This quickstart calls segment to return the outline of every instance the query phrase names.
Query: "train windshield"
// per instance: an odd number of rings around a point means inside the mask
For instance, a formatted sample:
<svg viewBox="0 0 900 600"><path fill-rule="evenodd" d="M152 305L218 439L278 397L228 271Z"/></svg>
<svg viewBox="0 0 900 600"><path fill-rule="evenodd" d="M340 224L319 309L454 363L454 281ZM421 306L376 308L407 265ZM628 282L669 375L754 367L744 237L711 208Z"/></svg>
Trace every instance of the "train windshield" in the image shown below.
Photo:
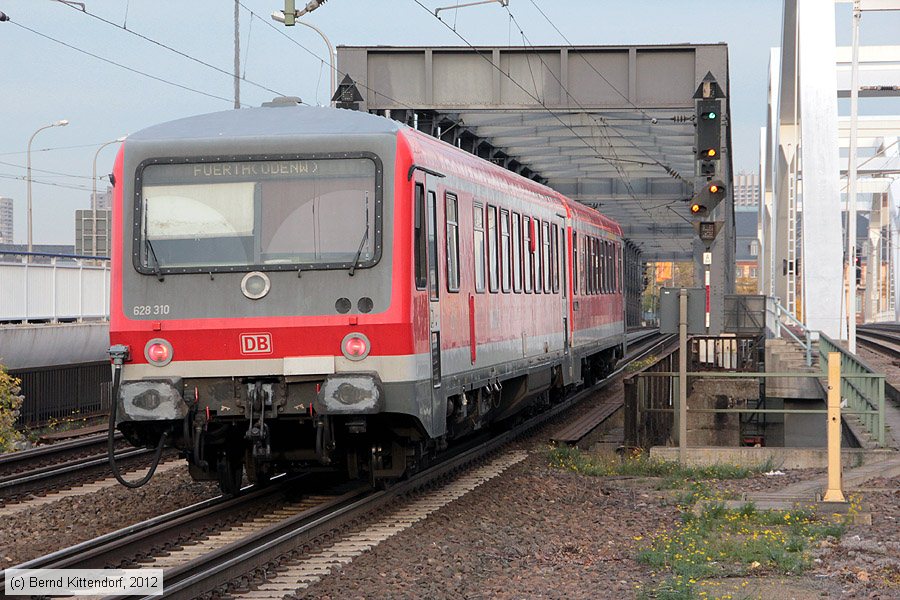
<svg viewBox="0 0 900 600"><path fill-rule="evenodd" d="M142 171L139 182L141 187L140 248L141 266L151 271L237 270L251 266L276 269L293 268L332 268L372 265L378 240L376 233L376 196L378 169L375 161L369 158L312 159L148 165Z"/></svg>

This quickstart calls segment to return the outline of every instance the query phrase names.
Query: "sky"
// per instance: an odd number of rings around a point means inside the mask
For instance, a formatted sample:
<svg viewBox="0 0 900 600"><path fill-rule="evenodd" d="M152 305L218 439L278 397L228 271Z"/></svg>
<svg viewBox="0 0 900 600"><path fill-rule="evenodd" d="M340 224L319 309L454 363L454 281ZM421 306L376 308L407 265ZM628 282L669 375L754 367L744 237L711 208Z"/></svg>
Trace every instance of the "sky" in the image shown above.
<svg viewBox="0 0 900 600"><path fill-rule="evenodd" d="M100 144L164 121L233 108L234 2L223 0L85 0L87 13L55 0L0 0L0 7L13 21L0 23L0 54L3 58L0 116L0 195L14 198L16 242L26 240L26 187L24 179L28 138L41 126L66 118L70 125L39 132L32 145L34 243L74 243L74 210L89 207L93 158ZM759 128L764 125L769 48L780 44L781 0L716 1L673 0L510 0L509 8L532 44L560 45L566 43L534 7L536 3L573 44L653 44L727 42L729 50L735 172L758 170ZM327 54L322 38L306 27L287 28L270 20L271 11L284 8L282 0L240 0L242 104L255 107L277 95L297 95L309 104L326 104L329 100ZM453 0L332 0L303 19L321 28L335 45L459 45L460 41L427 10L457 3ZM510 27L508 12L497 4L489 4L441 14L475 45L521 45L522 37ZM863 18L862 39L865 44L897 43L900 16ZM837 7L838 44L849 44L849 7ZM110 173L118 144L111 144L98 154L97 174Z"/></svg>

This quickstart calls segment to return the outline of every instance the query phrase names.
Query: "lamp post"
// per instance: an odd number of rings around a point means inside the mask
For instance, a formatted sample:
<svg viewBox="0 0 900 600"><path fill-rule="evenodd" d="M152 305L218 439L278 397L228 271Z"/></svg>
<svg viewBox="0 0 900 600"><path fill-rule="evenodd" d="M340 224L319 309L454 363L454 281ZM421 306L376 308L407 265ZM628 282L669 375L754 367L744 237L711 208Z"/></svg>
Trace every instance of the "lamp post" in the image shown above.
<svg viewBox="0 0 900 600"><path fill-rule="evenodd" d="M91 206L92 210L92 252L93 256L97 256L97 213L98 209L97 188L97 162L99 154L104 148L112 144L124 142L127 137L123 136L116 139L101 144L95 153L93 160L92 175L92 187L93 185ZM110 226L107 219L107 227ZM107 235L107 245L109 240Z"/></svg>
<svg viewBox="0 0 900 600"><path fill-rule="evenodd" d="M285 11L274 11L270 17L274 20L289 26L295 24L300 24L306 26L319 34L324 41L328 49L331 87L329 98L333 95L336 89L336 70L335 65L336 61L334 48L328 37L317 27L307 22L296 20L296 18L314 10L325 3L317 0L312 0L304 9L296 11L291 19L286 19L285 15Z"/></svg>
<svg viewBox="0 0 900 600"><path fill-rule="evenodd" d="M39 132L49 128L60 126L65 126L69 124L69 120L63 119L41 127L34 132L30 138L27 147L27 172L26 176L27 186L27 246L28 252L33 252L33 231L32 208L32 183L31 160L31 148L33 140Z"/></svg>

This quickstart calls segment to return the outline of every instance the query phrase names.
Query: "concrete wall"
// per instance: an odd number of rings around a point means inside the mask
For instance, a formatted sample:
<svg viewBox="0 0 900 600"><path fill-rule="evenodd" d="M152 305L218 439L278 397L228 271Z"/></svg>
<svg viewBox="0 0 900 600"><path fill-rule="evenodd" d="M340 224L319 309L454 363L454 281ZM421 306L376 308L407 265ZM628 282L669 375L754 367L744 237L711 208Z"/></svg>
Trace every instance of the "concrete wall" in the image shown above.
<svg viewBox="0 0 900 600"><path fill-rule="evenodd" d="M693 466L703 466L717 464L724 464L746 466L757 466L770 461L774 469L827 468L827 451L823 448L759 448L747 447L729 448L695 447L687 449L686 464ZM885 450L842 449L842 462L846 469L860 464L878 462L885 460L895 455L895 451ZM677 461L679 457L678 447L652 447L649 456L660 460Z"/></svg>
<svg viewBox="0 0 900 600"><path fill-rule="evenodd" d="M8 369L18 369L84 363L104 360L108 360L109 336L109 326L107 322L88 322L82 323L34 325L16 325L0 326L0 363Z"/></svg>
<svg viewBox="0 0 900 600"><path fill-rule="evenodd" d="M754 379L699 379L694 380L691 393L688 399L688 409L724 409L745 407L751 400L755 402L759 396L759 383ZM740 442L740 426L738 413L689 413L687 419L687 442L689 446L737 446Z"/></svg>

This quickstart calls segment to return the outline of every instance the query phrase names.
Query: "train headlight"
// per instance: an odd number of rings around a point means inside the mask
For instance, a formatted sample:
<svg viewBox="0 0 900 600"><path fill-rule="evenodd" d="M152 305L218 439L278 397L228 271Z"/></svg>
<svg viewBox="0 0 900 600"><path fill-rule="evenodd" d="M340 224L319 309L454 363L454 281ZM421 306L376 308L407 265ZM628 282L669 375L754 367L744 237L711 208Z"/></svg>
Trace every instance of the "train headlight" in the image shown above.
<svg viewBox="0 0 900 600"><path fill-rule="evenodd" d="M145 357L150 364L161 367L170 363L173 357L173 349L171 344L166 340L159 338L154 338L147 342L144 352Z"/></svg>
<svg viewBox="0 0 900 600"><path fill-rule="evenodd" d="M268 294L271 286L270 280L264 273L256 271L248 273L244 276L241 282L241 289L244 295L249 299L257 300L262 298Z"/></svg>
<svg viewBox="0 0 900 600"><path fill-rule="evenodd" d="M366 358L369 354L371 347L368 338L362 333L354 332L346 335L343 339L341 345L341 349L344 356L351 360L357 361Z"/></svg>

